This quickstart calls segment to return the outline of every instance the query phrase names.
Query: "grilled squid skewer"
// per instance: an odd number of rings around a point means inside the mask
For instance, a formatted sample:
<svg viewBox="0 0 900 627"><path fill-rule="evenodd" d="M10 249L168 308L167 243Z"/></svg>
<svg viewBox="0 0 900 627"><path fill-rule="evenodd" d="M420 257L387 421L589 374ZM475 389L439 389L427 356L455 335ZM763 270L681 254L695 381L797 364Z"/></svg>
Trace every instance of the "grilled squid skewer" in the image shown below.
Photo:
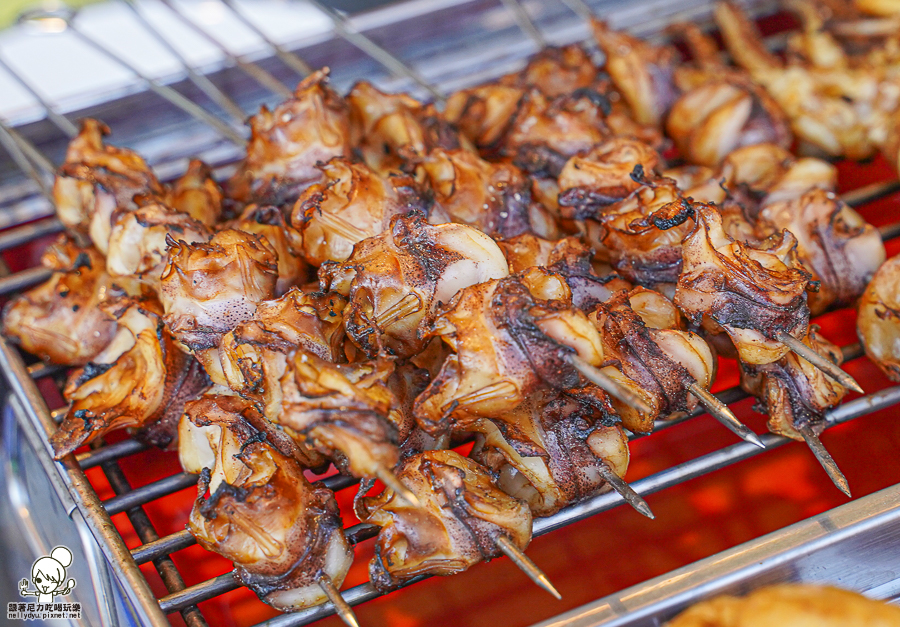
<svg viewBox="0 0 900 627"><path fill-rule="evenodd" d="M187 527L202 546L233 561L238 579L257 594L262 601L282 611L293 611L321 604L331 599L331 591L342 584L352 561L352 553L342 529L340 513L332 492L325 488L312 486L306 479L290 439L267 424L251 403L237 397L210 395L188 403L179 426L180 438L179 455L185 471L201 474L197 497Z"/></svg>
<svg viewBox="0 0 900 627"><path fill-rule="evenodd" d="M475 462L451 450L418 453L402 461L397 474L419 498L421 506L412 508L389 489L375 497L360 497L355 504L357 513L362 521L381 526L374 556L369 566L370 580L382 593L391 590L420 575L449 575L464 571L475 563L492 559L502 552L510 556L518 565L525 564L527 574L556 598L562 598L546 577L523 553L531 539L531 512L525 503L508 495L498 488L488 472Z"/></svg>
<svg viewBox="0 0 900 627"><path fill-rule="evenodd" d="M771 432L798 440L803 440L808 444L836 486L849 497L849 487L846 479L817 437L823 426L825 412L835 406L847 394L847 388L831 379L811 363L795 354L790 353L774 363L755 366L741 363L741 386L760 400L759 407L769 415L768 427ZM842 363L842 354L838 347L818 335L816 326L812 324L803 342L808 349L837 364Z"/></svg>

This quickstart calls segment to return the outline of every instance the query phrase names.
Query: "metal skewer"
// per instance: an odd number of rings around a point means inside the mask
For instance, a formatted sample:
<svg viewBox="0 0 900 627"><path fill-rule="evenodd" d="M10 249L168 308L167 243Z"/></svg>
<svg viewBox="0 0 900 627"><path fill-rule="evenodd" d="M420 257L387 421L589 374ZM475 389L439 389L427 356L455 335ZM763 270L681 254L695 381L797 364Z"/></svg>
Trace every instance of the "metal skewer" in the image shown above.
<svg viewBox="0 0 900 627"><path fill-rule="evenodd" d="M625 403L630 405L645 414L652 414L652 409L645 401L594 366L575 355L570 354L568 357L569 362L587 379L611 395Z"/></svg>
<svg viewBox="0 0 900 627"><path fill-rule="evenodd" d="M561 600L561 595L552 584L547 577L534 563L527 555L523 552L506 536L501 534L496 538L495 543L498 548L521 570L536 584L554 596L557 600Z"/></svg>
<svg viewBox="0 0 900 627"><path fill-rule="evenodd" d="M819 369L826 375L845 387L861 393L865 393L862 387L847 373L830 360L816 352L801 341L783 331L779 331L775 337L797 355L803 358Z"/></svg>
<svg viewBox="0 0 900 627"><path fill-rule="evenodd" d="M731 410L715 396L696 382L689 386L689 390L704 406L713 417L742 439L755 445L761 448L765 448L765 446L758 436L744 424L738 420Z"/></svg>
<svg viewBox="0 0 900 627"><path fill-rule="evenodd" d="M601 460L599 467L601 477L630 505L641 514L651 519L655 519L655 516L647 503L633 488L610 468L607 463Z"/></svg>
<svg viewBox="0 0 900 627"><path fill-rule="evenodd" d="M375 471L376 477L402 499L410 505L414 507L421 507L421 503L414 493L402 483L396 475L389 469L380 465Z"/></svg>
<svg viewBox="0 0 900 627"><path fill-rule="evenodd" d="M836 487L848 497L852 499L848 481L839 468L831 455L824 446L818 436L812 429L808 423L800 426L795 425L795 429L802 435L806 443L830 478Z"/></svg>
<svg viewBox="0 0 900 627"><path fill-rule="evenodd" d="M352 609L340 593L329 576L324 573L320 573L317 578L317 582L320 587L334 606L337 613L344 623L350 627L360 627L357 619Z"/></svg>

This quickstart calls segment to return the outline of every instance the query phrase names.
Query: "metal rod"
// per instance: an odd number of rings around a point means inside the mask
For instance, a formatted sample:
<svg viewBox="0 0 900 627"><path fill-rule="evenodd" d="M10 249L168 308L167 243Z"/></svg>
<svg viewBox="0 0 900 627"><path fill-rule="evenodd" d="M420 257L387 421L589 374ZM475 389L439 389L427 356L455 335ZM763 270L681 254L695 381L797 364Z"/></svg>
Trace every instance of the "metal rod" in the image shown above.
<svg viewBox="0 0 900 627"><path fill-rule="evenodd" d="M329 576L322 572L317 578L317 582L332 604L341 620L349 627L360 627L352 608L345 601Z"/></svg>
<svg viewBox="0 0 900 627"><path fill-rule="evenodd" d="M547 47L547 42L540 32L519 0L501 0L506 9L512 14L518 26L535 44L539 51Z"/></svg>
<svg viewBox="0 0 900 627"><path fill-rule="evenodd" d="M42 173L51 177L55 176L56 168L50 159L34 146L30 141L26 139L15 129L9 126L4 122L0 122L3 129L14 140L21 150L36 168L42 171Z"/></svg>
<svg viewBox="0 0 900 627"><path fill-rule="evenodd" d="M377 44L367 36L357 30L352 30L346 17L339 12L317 0L306 0L311 4L324 13L333 21L335 32L341 37L368 55L394 74L407 77L424 89L439 103L445 102L445 96L417 72L391 53Z"/></svg>
<svg viewBox="0 0 900 627"><path fill-rule="evenodd" d="M827 358L821 355L801 341L797 339L785 332L779 331L775 336L776 339L786 345L792 351L799 356L803 358L823 372L826 375L845 387L860 393L865 393L862 387L847 373Z"/></svg>
<svg viewBox="0 0 900 627"><path fill-rule="evenodd" d="M655 519L655 516L646 501L626 482L617 474L612 469L605 461L601 460L598 465L600 474L606 483L630 505L641 514L651 519Z"/></svg>
<svg viewBox="0 0 900 627"><path fill-rule="evenodd" d="M293 96L293 91L287 87L273 75L256 64L247 60L241 56L233 53L218 39L187 16L179 7L169 0L159 0L169 9L186 25L208 41L220 49L225 56L238 67L265 88L283 98L288 99Z"/></svg>
<svg viewBox="0 0 900 627"><path fill-rule="evenodd" d="M114 574L118 577L128 601L141 610L152 627L167 627L169 623L160 609L146 579L133 561L120 533L115 528L92 486L72 455L67 456L59 462L53 462L48 436L56 428L45 402L34 382L30 378L20 357L15 350L4 338L0 337L0 369L4 374L16 401L20 403L22 416L20 423L25 431L39 438L35 448L40 463L66 510L70 514L76 507L96 539Z"/></svg>
<svg viewBox="0 0 900 627"><path fill-rule="evenodd" d="M159 607L163 613L168 614L179 611L184 608L218 596L239 588L240 584L233 574L229 572L196 585L188 587L181 591L167 595L159 599ZM326 615L331 614L330 610Z"/></svg>
<svg viewBox="0 0 900 627"><path fill-rule="evenodd" d="M17 291L31 287L48 279L53 274L50 269L43 266L36 266L5 277L0 278L0 295L5 295Z"/></svg>
<svg viewBox="0 0 900 627"><path fill-rule="evenodd" d="M310 75L313 71L311 67L301 58L297 54L292 52L275 42L252 21L237 8L232 0L221 0L242 23L250 29L268 45L273 49L280 60L293 70L303 77Z"/></svg>
<svg viewBox="0 0 900 627"><path fill-rule="evenodd" d="M106 57L129 70L148 85L149 89L170 103L196 119L210 126L225 138L240 146L245 145L245 140L242 130L238 130L210 113L174 89L148 76L133 65L119 56L105 45L77 28L73 21L70 25L69 30L78 36L80 40L92 47Z"/></svg>
<svg viewBox="0 0 900 627"><path fill-rule="evenodd" d="M82 469L87 469L115 460L141 452L148 449L148 445L133 439L127 439L116 443L106 445L101 448L93 449L88 452L76 454L76 457Z"/></svg>
<svg viewBox="0 0 900 627"><path fill-rule="evenodd" d="M27 79L11 66L0 55L0 66L9 74L27 91L31 94L46 111L48 119L70 138L76 137L78 131L77 127L67 118L56 110L31 84Z"/></svg>
<svg viewBox="0 0 900 627"><path fill-rule="evenodd" d="M848 481L837 465L833 458L809 424L804 424L800 425L795 425L795 429L799 432L812 452L836 487L849 498L852 499Z"/></svg>
<svg viewBox="0 0 900 627"><path fill-rule="evenodd" d="M553 585L543 571L516 545L506 535L500 534L495 541L496 546L523 572L537 585L548 592L558 600L562 599L561 595Z"/></svg>
<svg viewBox="0 0 900 627"><path fill-rule="evenodd" d="M590 24L591 21L595 16L594 12L584 0L561 0L563 4L567 6L571 10L585 23Z"/></svg>
<svg viewBox="0 0 900 627"><path fill-rule="evenodd" d="M645 401L594 366L573 354L569 354L568 357L569 362L587 379L614 397L646 414L652 414L653 410Z"/></svg>
<svg viewBox="0 0 900 627"><path fill-rule="evenodd" d="M10 155L16 164L28 177L32 179L37 186L40 193L46 198L52 202L52 192L49 186L33 163L25 153L21 145L16 139L17 134L9 127L4 123L0 123L0 143Z"/></svg>
<svg viewBox="0 0 900 627"><path fill-rule="evenodd" d="M65 230L63 224L54 216L16 227L0 233L0 251L4 251L29 242L40 237L61 232Z"/></svg>
<svg viewBox="0 0 900 627"><path fill-rule="evenodd" d="M199 476L188 473L179 473L137 488L126 494L113 497L103 502L104 507L111 516L137 506L145 504L155 499L196 485Z"/></svg>
<svg viewBox="0 0 900 627"><path fill-rule="evenodd" d="M60 365L40 362L28 366L28 371L31 378L35 380L66 372L66 367Z"/></svg>
<svg viewBox="0 0 900 627"><path fill-rule="evenodd" d="M142 564L153 560L159 557L170 554L196 544L196 538L191 534L189 530L185 529L180 531L158 539L154 541L147 542L131 550L131 554L137 564Z"/></svg>
<svg viewBox="0 0 900 627"><path fill-rule="evenodd" d="M167 556L161 556L154 560L154 565L169 593L176 592L185 589L184 580L171 558ZM141 507L134 507L125 512L142 543L152 542L158 540L159 536L149 517ZM120 496L128 494L132 489L130 484L116 461L108 461L100 465L115 494ZM188 627L205 627L207 623L196 605L184 608L180 612Z"/></svg>
<svg viewBox="0 0 900 627"><path fill-rule="evenodd" d="M205 75L195 70L184 55L174 46L163 35L143 14L139 9L135 0L123 0L124 4L128 7L147 30L174 56L180 61L189 79L196 86L214 102L220 106L238 125L243 125L246 120L247 115L240 106L220 89Z"/></svg>
<svg viewBox="0 0 900 627"><path fill-rule="evenodd" d="M696 382L689 385L689 390L700 402L714 418L742 439L764 449L764 445L757 435L739 420L727 406Z"/></svg>

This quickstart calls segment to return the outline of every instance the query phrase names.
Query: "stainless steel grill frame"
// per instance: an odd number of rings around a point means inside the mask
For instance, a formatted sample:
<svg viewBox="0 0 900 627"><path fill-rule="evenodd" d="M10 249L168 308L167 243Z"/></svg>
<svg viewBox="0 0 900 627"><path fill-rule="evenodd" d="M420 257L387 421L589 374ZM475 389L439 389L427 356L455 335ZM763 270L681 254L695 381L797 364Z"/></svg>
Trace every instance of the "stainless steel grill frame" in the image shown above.
<svg viewBox="0 0 900 627"><path fill-rule="evenodd" d="M46 437L54 430L59 413L50 410L35 381L61 373L61 368L40 364L27 365L17 349L0 337L0 361L10 392L10 404L22 431L36 452L44 471L69 516L83 519L143 625L168 626L167 614L179 612L190 627L207 624L196 604L239 586L229 573L187 588L170 555L196 542L187 530L160 538L142 507L149 502L195 484L198 477L181 472L134 489L123 475L120 464L146 447L132 439L96 448L55 463ZM546 40L557 45L585 39L588 30L583 18L589 10L648 36L659 32L664 25L677 19L708 20L710 6L706 1L645 2L638 5L620 0L561 0L564 4L523 5L510 0L491 8L490 3L470 0L447 0L441 9L472 5L482 11L508 10L514 32L465 59L465 54L439 60L423 55L407 64L366 34L369 29L382 33L410 18L410 13L428 14L417 2L405 2L352 18L313 2L334 21L334 36L358 48L366 57L352 59L349 72L374 62L388 71L377 76L381 85L439 99L459 86L477 83L517 67ZM184 63L183 80L168 84L131 68L146 90L168 102L180 116L168 128L165 137L189 137L183 152L154 165L163 176L177 174L184 155L197 153L225 170L237 157L246 131L236 123L257 104L258 92L238 102L216 83L222 72L241 73L267 91L269 99L290 93L283 80L295 80L309 71L306 59L320 63L316 49L292 49L270 41L260 32L272 58L278 58L290 72L272 73L268 59L238 57L219 44L231 68L209 75ZM43 151L56 154L76 129L67 116L32 90L57 136L40 136L33 122L16 126L0 120L0 142L22 174L0 167L0 212L23 206L49 213L49 189L53 172L52 160ZM702 593L698 583L653 597L636 613L622 612L623 601L600 601L594 610L577 611L551 624L593 625L616 618L615 624L654 625L657 616ZM764 452L743 441L632 483L640 494L650 494ZM534 522L536 537L623 503L616 493L605 493ZM900 385L846 403L828 414L828 426L845 422L900 402ZM56 218L48 217L0 233L0 252L63 230ZM46 279L50 273L39 266L0 277L0 296L23 290ZM330 604L275 618L265 624L283 627L308 624L334 612ZM900 181L858 189L844 198L855 207L900 190ZM110 517L125 512L143 544L129 551ZM83 471L100 466L116 495L102 502ZM157 600L138 566L152 561L170 593ZM379 596L368 583L342 592L351 606ZM346 530L352 544L375 536L378 528L361 524ZM131 66L70 22L82 41ZM212 103L216 114L181 93L192 87ZM323 481L335 491L356 484L346 477L330 477ZM717 395L728 404L746 396L735 387ZM761 437L769 449L785 444L787 439L769 434ZM133 0L123 0L148 29L153 29ZM900 222L881 230L885 239L900 236ZM859 344L843 348L847 360L862 356ZM135 142L121 141L117 132L117 142L140 150L149 141L139 136ZM642 599L655 584L649 581L630 593ZM849 506L872 518L874 509L853 502ZM228 9L247 22L232 0L222 0ZM900 487L894 486L890 495L880 499L897 502ZM771 5L755 2L753 9L764 13ZM669 428L681 420L657 424L657 430ZM194 24L199 36L215 37ZM652 7L658 18L642 19ZM721 572L704 567L698 573Z"/></svg>

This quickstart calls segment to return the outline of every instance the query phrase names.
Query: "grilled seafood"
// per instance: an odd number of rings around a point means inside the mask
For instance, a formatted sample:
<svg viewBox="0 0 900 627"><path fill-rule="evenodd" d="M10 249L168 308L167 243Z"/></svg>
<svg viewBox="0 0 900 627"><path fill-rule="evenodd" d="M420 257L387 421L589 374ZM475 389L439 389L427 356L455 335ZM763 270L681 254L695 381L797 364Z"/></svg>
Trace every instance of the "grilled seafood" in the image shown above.
<svg viewBox="0 0 900 627"><path fill-rule="evenodd" d="M520 88L537 88L549 98L570 94L578 90L596 87L600 79L598 70L587 51L579 43L560 47L546 47L530 58L526 67L519 72L507 75L499 79L498 84Z"/></svg>
<svg viewBox="0 0 900 627"><path fill-rule="evenodd" d="M362 81L353 86L346 98L350 111L352 145L359 151L368 167L382 176L402 170L411 157L423 156L436 147L449 150L463 147L455 127L450 124L430 105L425 105L406 94L385 94L366 81Z"/></svg>
<svg viewBox="0 0 900 627"><path fill-rule="evenodd" d="M205 225L186 214L172 210L163 205L153 203L135 210L118 214L115 219L110 233L106 264L107 270L111 276L118 277L139 276L154 286L158 281L166 262L169 239L175 234L180 241L190 244L207 242L211 236L211 232Z"/></svg>
<svg viewBox="0 0 900 627"><path fill-rule="evenodd" d="M599 245L606 250L612 267L626 279L637 284L650 286L661 283L675 283L682 270L682 242L693 226L694 205L683 197L675 182L667 179L642 180L642 185L623 200L597 210L591 221L595 221L603 228L598 232L588 227L588 237L593 243L593 237L599 237Z"/></svg>
<svg viewBox="0 0 900 627"><path fill-rule="evenodd" d="M247 146L247 156L226 187L226 194L234 200L245 204L253 202L263 205L271 204L276 206L295 201L300 192L311 184L321 179L321 172L315 167L318 162L325 162L334 157L351 156L349 109L345 101L327 85L329 72L326 68L315 72L299 83L293 98L279 105L272 111L263 106L258 114L250 118L251 136Z"/></svg>
<svg viewBox="0 0 900 627"><path fill-rule="evenodd" d="M472 456L493 472L504 492L525 501L535 516L551 515L566 506L594 495L606 486L603 466L623 477L629 464L629 452L625 433L607 395L595 386L547 394L538 393L520 404L512 411L491 419L476 419L467 424L470 431L479 434Z"/></svg>
<svg viewBox="0 0 900 627"><path fill-rule="evenodd" d="M859 304L857 323L857 332L867 355L891 381L900 381L900 343L896 340L900 326L900 295L897 290L900 285L900 257L895 256L883 263L867 286Z"/></svg>
<svg viewBox="0 0 900 627"><path fill-rule="evenodd" d="M451 431L466 431L468 421L480 418L501 418L539 390L567 390L580 384L580 374L567 358L572 354L597 367L604 361L599 335L584 313L570 306L570 291L563 277L539 268L533 268L520 274L485 282L460 290L435 320L430 335L441 337L453 351L427 389L417 398L414 410L418 424L429 433L437 435Z"/></svg>
<svg viewBox="0 0 900 627"><path fill-rule="evenodd" d="M124 292L105 271L105 260L94 247L82 248L68 235L62 235L43 252L41 264L54 272L49 280L14 298L5 306L3 314L3 334L30 352L49 362L70 366L84 365L95 357L109 344L116 330L116 321L99 308L102 303ZM121 284L133 288L129 279Z"/></svg>
<svg viewBox="0 0 900 627"><path fill-rule="evenodd" d="M386 592L419 575L449 575L464 571L475 563L488 560L501 554L496 545L499 534L505 536L521 549L527 547L531 539L531 513L525 503L508 495L499 489L489 473L475 462L449 450L423 452L409 457L400 464L396 474L418 497L423 507L412 507L388 489L376 497L359 497L355 504L360 520L382 527L377 540L375 554L369 566L370 580L377 589Z"/></svg>
<svg viewBox="0 0 900 627"><path fill-rule="evenodd" d="M674 303L696 324L705 323L707 329L713 332L727 331L744 364L764 364L778 360L790 350L775 338L779 331L800 339L806 335L810 315L806 294L810 286L810 274L800 265L796 255L796 238L785 230L767 249L754 248L733 240L724 232L721 215L714 207L695 202L695 226L685 239L683 247L683 271L678 279Z"/></svg>
<svg viewBox="0 0 900 627"><path fill-rule="evenodd" d="M665 627L748 627L752 625L765 625L769 627L793 627L803 624L816 625L820 627L892 627L900 624L900 608L865 597L857 593L833 587L820 587L796 584L782 584L758 589L743 598L721 596L695 605L668 623Z"/></svg>
<svg viewBox="0 0 900 627"><path fill-rule="evenodd" d="M714 356L706 342L697 334L681 330L678 312L665 297L653 291L638 288L630 292L619 291L606 302L596 306L589 317L600 333L605 361L618 361L617 371L609 376L638 396L653 410L648 415L617 399L611 401L624 426L632 432L647 433L652 431L654 420L675 418L691 411L697 406L697 400L688 390L695 383L707 390L712 383L715 372Z"/></svg>
<svg viewBox="0 0 900 627"><path fill-rule="evenodd" d="M277 279L274 293L279 296L287 292L290 287L306 280L306 273L308 266L300 254L303 248L302 234L288 224L284 211L280 208L272 206L264 206L248 205L239 217L227 224L227 228L249 234L257 234L275 254L277 261Z"/></svg>
<svg viewBox="0 0 900 627"><path fill-rule="evenodd" d="M756 408L769 416L767 426L771 432L800 441L805 440L795 427L806 424L814 429L822 424L826 411L837 405L847 393L847 389L827 376L820 370L804 359L791 352L777 361L760 365L741 364L741 385L744 390L758 398L759 402ZM817 325L811 325L803 343L840 366L843 360L840 348L818 335Z"/></svg>
<svg viewBox="0 0 900 627"><path fill-rule="evenodd" d="M307 261L318 267L327 261L344 261L350 256L354 245L363 240L380 234L386 230L393 216L426 209L425 201L416 189L414 180L407 175L393 174L385 178L379 176L367 166L341 158L335 158L319 166L324 175L324 181L313 185L302 194L294 207L291 217L292 225L303 232L303 254Z"/></svg>
<svg viewBox="0 0 900 627"><path fill-rule="evenodd" d="M524 234L515 238L498 242L506 257L511 273L515 274L538 266L563 276L571 292L571 302L577 308L586 311L592 309L595 304L604 302L615 292L622 289L631 289L632 285L617 275L597 276L591 263L592 250L575 237L568 237L557 241L547 240L528 234Z"/></svg>
<svg viewBox="0 0 900 627"><path fill-rule="evenodd" d="M760 212L756 228L761 239L787 229L797 238L797 257L819 285L818 291L809 294L808 304L813 315L821 313L831 307L852 305L862 293L869 280L885 260L884 246L877 230L863 220L861 216L832 193L814 189L794 200L768 204Z"/></svg>
<svg viewBox="0 0 900 627"><path fill-rule="evenodd" d="M661 160L658 152L643 142L628 138L616 138L608 139L583 155L573 157L567 161L558 177L559 189L559 206L564 207L574 207L574 213L563 212L563 216L575 218L590 215L598 209L622 200L642 186L645 177L651 177L660 165Z"/></svg>
<svg viewBox="0 0 900 627"><path fill-rule="evenodd" d="M185 213L210 228L219 222L223 211L223 193L220 187L213 177L210 166L199 160L192 158L185 173L175 181L171 188L167 191L165 204L179 212Z"/></svg>
<svg viewBox="0 0 900 627"><path fill-rule="evenodd" d="M303 445L319 452L332 460L339 469L357 477L375 478L385 469L393 468L399 457L398 446L409 434L412 428L412 417L402 411L388 384L394 365L391 360L381 358L371 361L346 364L333 364L299 348L288 359L285 374L282 378L282 410L274 422L284 427Z"/></svg>
<svg viewBox="0 0 900 627"><path fill-rule="evenodd" d="M604 68L627 103L637 123L660 127L666 113L677 97L677 90L673 80L677 58L673 48L654 46L624 33L611 30L605 22L593 20L592 24L594 37L606 56Z"/></svg>
<svg viewBox="0 0 900 627"><path fill-rule="evenodd" d="M509 238L525 233L533 233L546 237L553 237L557 231L553 218L543 206L532 200L530 180L516 167L507 163L490 163L470 151L462 150L446 151L437 148L419 163L434 194L434 205L431 209L430 222L453 222L474 226L494 238Z"/></svg>
<svg viewBox="0 0 900 627"><path fill-rule="evenodd" d="M319 274L322 291L334 291L348 298L350 303L345 313L345 323L348 336L367 355L374 357L382 348L393 355L408 357L418 353L426 343L423 333L440 305L448 302L461 288L508 275L508 266L498 245L485 234L471 227L450 223L431 226L421 216L413 215L406 217L395 217L388 231L358 243L352 255L343 263L327 263L321 267Z"/></svg>
<svg viewBox="0 0 900 627"><path fill-rule="evenodd" d="M252 318L239 324L223 336L219 348L222 371L230 388L243 397L260 403L265 416L274 421L281 412L282 393L281 380L285 373L290 355L298 349L334 363L342 361L344 344L343 311L346 305L346 299L335 293L306 293L294 287L279 299L260 301Z"/></svg>
<svg viewBox="0 0 900 627"><path fill-rule="evenodd" d="M104 308L117 323L115 335L107 347L83 367L72 372L63 393L71 405L58 429L50 438L56 459L60 459L83 445L112 430L128 427L137 428L136 437L160 447L168 447L175 437L177 425L185 402L193 398L209 385L209 380L197 362L177 348L175 340L163 326L158 305L151 300L140 301L124 298L107 304Z"/></svg>
<svg viewBox="0 0 900 627"><path fill-rule="evenodd" d="M249 402L235 397L210 395L188 403L179 427L180 435L179 454L185 471L201 473L197 497L190 515L188 528L200 545L233 561L238 579L257 594L262 601L282 611L293 611L324 603L327 599L318 582L324 574L336 587L341 585L352 562L352 552L343 533L340 514L332 492L326 488L312 486L303 475L303 468L290 440L267 424Z"/></svg>
<svg viewBox="0 0 900 627"><path fill-rule="evenodd" d="M819 68L801 63L786 63L765 49L754 23L734 3L719 1L715 8L715 19L722 33L726 46L736 62L750 73L754 80L765 88L786 114L796 137L828 155L860 159L870 156L886 132L887 116L897 108L896 95L891 95L896 89L885 89L877 72L856 69L831 67Z"/></svg>
<svg viewBox="0 0 900 627"><path fill-rule="evenodd" d="M103 137L111 131L99 121L88 118L82 121L82 126L78 136L71 141L67 150L65 161L58 171L54 184L53 197L59 219L71 231L82 237L88 236L101 253L106 253L113 214L116 210L127 211L137 208L134 198L138 195L159 198L165 194L163 188L143 158L133 151L104 144Z"/></svg>
<svg viewBox="0 0 900 627"><path fill-rule="evenodd" d="M240 323L252 317L259 301L274 298L278 273L276 255L266 240L258 236L227 228L215 234L208 243L192 244L170 240L167 262L160 279L160 300L164 307L166 324L183 348L197 355L216 383L226 384L219 372L216 351L221 337Z"/></svg>

